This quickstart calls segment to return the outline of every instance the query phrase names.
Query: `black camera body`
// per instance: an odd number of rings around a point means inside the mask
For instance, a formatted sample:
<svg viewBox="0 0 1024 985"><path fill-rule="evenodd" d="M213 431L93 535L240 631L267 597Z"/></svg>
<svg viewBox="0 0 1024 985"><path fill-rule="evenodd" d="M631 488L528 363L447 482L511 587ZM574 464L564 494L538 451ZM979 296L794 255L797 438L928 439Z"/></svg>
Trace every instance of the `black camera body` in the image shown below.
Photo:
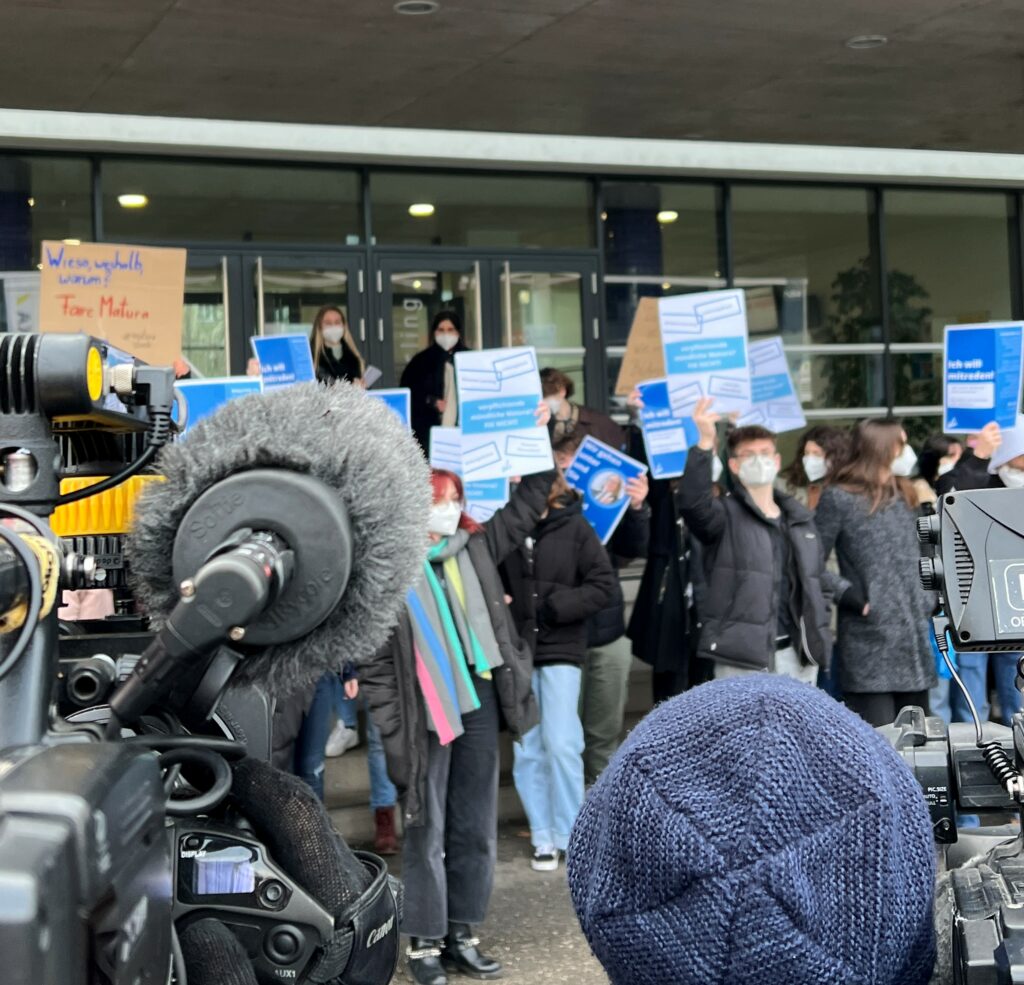
<svg viewBox="0 0 1024 985"><path fill-rule="evenodd" d="M926 718L920 708L904 708L892 726L881 729L911 767L925 791L938 844L944 845L952 901L951 962L957 985L1005 985L1024 981L1024 844L1020 824L1024 792L1024 713L1014 714L1011 728L988 722L954 723L947 728L939 718ZM933 621L937 646L950 664L953 686L964 687L948 658L949 639L957 652L1019 653L1024 650L1024 490L984 489L949 493L939 500L939 513L917 521L923 556L919 562L922 586L939 592L942 611ZM957 811L968 813L1000 812L1017 814L1015 825L957 831ZM1023 659L1018 661L1017 687L1024 687Z"/></svg>
<svg viewBox="0 0 1024 985"><path fill-rule="evenodd" d="M246 951L261 983L300 981L318 948L327 946L334 933L334 918L272 861L262 842L236 829L198 822L178 822L172 830L174 861L174 922L182 929L192 919L213 916L229 926Z"/></svg>
<svg viewBox="0 0 1024 985"><path fill-rule="evenodd" d="M155 754L120 743L79 742L53 746L23 747L0 754L0 952L4 982L71 983L101 980L116 985L162 985L168 977L172 910L171 859L165 830L164 795ZM91 977L90 965L102 978Z"/></svg>

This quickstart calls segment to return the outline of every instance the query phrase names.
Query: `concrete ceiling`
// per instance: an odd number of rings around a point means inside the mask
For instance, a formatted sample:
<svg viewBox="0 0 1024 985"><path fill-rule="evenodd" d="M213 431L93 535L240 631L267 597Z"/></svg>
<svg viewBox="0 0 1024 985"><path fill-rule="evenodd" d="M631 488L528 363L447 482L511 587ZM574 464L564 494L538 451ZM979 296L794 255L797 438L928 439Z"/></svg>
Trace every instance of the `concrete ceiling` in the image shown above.
<svg viewBox="0 0 1024 985"><path fill-rule="evenodd" d="M391 0L4 0L0 5L0 107L227 119L611 136L1024 152L1024 20L1018 0L609 0L442 0L441 10L430 16L399 16ZM861 34L885 34L889 44L872 50L850 51L843 42Z"/></svg>

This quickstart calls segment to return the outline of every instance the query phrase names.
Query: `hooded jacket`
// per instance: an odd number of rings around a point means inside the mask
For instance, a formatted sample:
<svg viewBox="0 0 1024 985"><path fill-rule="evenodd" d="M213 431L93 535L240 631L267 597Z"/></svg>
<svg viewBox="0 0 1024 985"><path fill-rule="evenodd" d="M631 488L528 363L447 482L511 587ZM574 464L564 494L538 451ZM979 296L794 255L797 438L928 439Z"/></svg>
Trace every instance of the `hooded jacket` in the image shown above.
<svg viewBox="0 0 1024 985"><path fill-rule="evenodd" d="M694 535L706 546L705 565L707 588L701 617L699 656L751 670L773 670L778 611L780 607L773 539L778 535L742 486L716 499L711 493L711 452L692 446L677 492L678 508ZM794 498L775 491L775 499L785 521L784 527L790 550L789 580L791 588L798 587L790 607L796 629L792 644L805 663L828 668L831 649L829 595L824 584L833 584L825 569L823 549L811 513Z"/></svg>
<svg viewBox="0 0 1024 985"><path fill-rule="evenodd" d="M507 604L497 565L517 549L532 531L546 505L547 495L556 474L554 470L524 477L509 502L486 523L482 532L469 536L466 548L481 586L503 662L491 672L503 722L516 740L536 724L539 718L531 686L532 660L529 647L520 639ZM422 825L424 818L429 740L426 711L417 680L412 628L408 614L404 610L390 641L374 658L360 666L360 681L371 715L380 732L390 778L403 796L404 817L406 826Z"/></svg>
<svg viewBox="0 0 1024 985"><path fill-rule="evenodd" d="M589 522L583 517L581 500L575 495L566 506L552 509L537 525L530 538L506 559L501 571L504 584L512 600L510 607L519 632L533 650L535 663L584 663L587 643L587 619L615 602L618 579L605 550Z"/></svg>

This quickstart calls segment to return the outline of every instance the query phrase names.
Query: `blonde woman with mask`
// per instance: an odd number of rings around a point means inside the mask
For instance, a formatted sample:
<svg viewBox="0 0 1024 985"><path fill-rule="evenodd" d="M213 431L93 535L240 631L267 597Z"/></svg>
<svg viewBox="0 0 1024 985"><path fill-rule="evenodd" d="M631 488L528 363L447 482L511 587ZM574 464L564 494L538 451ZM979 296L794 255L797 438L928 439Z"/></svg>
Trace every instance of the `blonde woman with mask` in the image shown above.
<svg viewBox="0 0 1024 985"><path fill-rule="evenodd" d="M310 342L317 379L321 382L331 382L339 380L361 383L365 368L365 364L349 329L346 318L340 307L325 304L316 314L310 336Z"/></svg>

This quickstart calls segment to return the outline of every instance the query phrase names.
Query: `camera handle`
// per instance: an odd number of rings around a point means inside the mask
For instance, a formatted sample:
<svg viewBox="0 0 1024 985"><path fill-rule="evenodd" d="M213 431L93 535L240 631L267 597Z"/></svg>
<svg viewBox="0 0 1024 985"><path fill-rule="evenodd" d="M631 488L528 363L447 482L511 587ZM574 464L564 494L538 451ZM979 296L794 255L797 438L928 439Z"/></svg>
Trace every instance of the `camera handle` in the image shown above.
<svg viewBox="0 0 1024 985"><path fill-rule="evenodd" d="M121 722L131 723L169 692L180 671L224 643L243 641L247 627L273 602L290 576L293 566L293 552L275 534L247 532L247 536L203 564L195 576L182 582L179 600L163 627L138 661L130 676L115 692L110 703L112 715L107 735L118 736Z"/></svg>

